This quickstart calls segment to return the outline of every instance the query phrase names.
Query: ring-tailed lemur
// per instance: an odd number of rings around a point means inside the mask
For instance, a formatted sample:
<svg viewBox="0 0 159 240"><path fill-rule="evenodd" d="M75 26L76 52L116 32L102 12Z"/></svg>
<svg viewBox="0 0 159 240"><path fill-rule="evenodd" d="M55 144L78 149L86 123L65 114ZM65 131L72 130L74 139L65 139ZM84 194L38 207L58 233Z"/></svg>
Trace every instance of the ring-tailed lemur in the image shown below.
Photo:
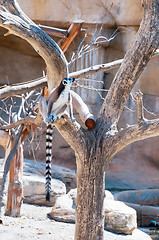
<svg viewBox="0 0 159 240"><path fill-rule="evenodd" d="M71 120L74 121L73 115L72 112L72 105L71 101L72 101L70 93L70 89L71 85L75 80L75 78L64 78L61 82L59 86L53 90L47 99L47 101L43 96L40 100L39 104L39 108L40 112L43 117L44 120L47 125L46 138L46 170L45 174L46 178L46 201L50 201L51 180L51 169L52 149L52 141L53 125L54 121L61 117L65 113L70 116Z"/></svg>

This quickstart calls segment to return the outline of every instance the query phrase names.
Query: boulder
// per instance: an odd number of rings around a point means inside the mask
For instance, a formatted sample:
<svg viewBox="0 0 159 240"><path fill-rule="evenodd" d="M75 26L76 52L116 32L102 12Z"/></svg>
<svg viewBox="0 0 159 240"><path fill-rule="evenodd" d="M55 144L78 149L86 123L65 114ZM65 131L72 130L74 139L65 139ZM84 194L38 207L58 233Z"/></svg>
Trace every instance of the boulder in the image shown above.
<svg viewBox="0 0 159 240"><path fill-rule="evenodd" d="M138 226L143 227L155 226L155 222L157 222L157 226L158 228L159 218L159 207L149 206L142 205L130 203L124 203L127 205L136 210L137 214L137 222Z"/></svg>
<svg viewBox="0 0 159 240"><path fill-rule="evenodd" d="M158 206L159 204L159 189L142 189L144 190L139 190L123 191L119 192L114 195L115 200L119 200L119 201L131 203L143 205L147 205Z"/></svg>
<svg viewBox="0 0 159 240"><path fill-rule="evenodd" d="M104 231L104 240L152 240L150 236L149 236L145 233L138 229L135 229L132 233L131 235L127 235L125 236L121 234L116 234L108 231Z"/></svg>
<svg viewBox="0 0 159 240"><path fill-rule="evenodd" d="M131 234L136 227L137 227L136 216L136 211L133 209L127 206L123 203L118 201L114 201L113 195L108 191L106 191L105 194L104 208L105 210L105 223L106 229L111 231L114 232L125 234ZM72 189L68 194L61 196L56 199L56 202L49 216L55 220L56 220L64 222L75 222L75 208L77 192L77 189Z"/></svg>
<svg viewBox="0 0 159 240"><path fill-rule="evenodd" d="M45 197L45 177L43 176L38 175L34 174L29 175L31 176L23 176L23 188L24 202L33 204L44 205L52 206L55 204L55 200L57 197L58 196L62 196L60 195L66 194L66 189L65 184L61 181L57 179L52 179L51 182L51 195L50 202L46 202Z"/></svg>
<svg viewBox="0 0 159 240"><path fill-rule="evenodd" d="M122 202L118 201L114 201L105 199L104 201L105 217L105 225L106 229L111 231L113 232L125 234L132 234L133 230L137 228L137 218L136 211L132 208L128 207L127 205Z"/></svg>
<svg viewBox="0 0 159 240"><path fill-rule="evenodd" d="M72 189L68 194L61 196L56 199L56 202L49 216L55 220L59 221L64 222L74 223L75 221L75 205L77 193L77 189Z"/></svg>
<svg viewBox="0 0 159 240"><path fill-rule="evenodd" d="M105 200L114 200L114 196L113 195L110 191L106 190L105 191Z"/></svg>
<svg viewBox="0 0 159 240"><path fill-rule="evenodd" d="M159 201L159 189L144 189L142 190L137 190L125 191L119 192L115 194L114 195L115 200L117 200L125 202L125 204L136 210L137 214L137 220L138 226L145 227L152 225L152 221L154 221L159 222L159 209L158 205Z"/></svg>
<svg viewBox="0 0 159 240"><path fill-rule="evenodd" d="M24 159L24 163L23 182L23 188L24 202L34 204L53 206L55 203L55 199L60 196L66 194L66 187L67 185L67 190L71 187L76 186L76 172L67 168L58 166L56 165L52 165L52 176L55 178L52 178L51 185L51 198L50 202L46 202L45 197L45 175L44 177L45 169L45 164L40 162L35 162L31 160ZM0 175L0 183L2 182L3 172L1 168ZM0 163L3 162L1 158Z"/></svg>
<svg viewBox="0 0 159 240"><path fill-rule="evenodd" d="M77 189L72 189L67 193L69 194L63 195L61 196L56 199L56 202L53 208L52 209L51 213L49 214L51 218L52 218L55 220L65 222L71 222L69 223L75 222L75 211L76 201L77 193ZM107 189L105 192L105 198L113 201L114 199L113 195Z"/></svg>
<svg viewBox="0 0 159 240"><path fill-rule="evenodd" d="M52 165L52 178L58 179L62 181L66 186L66 190L68 191L71 189L76 187L76 171L70 169L65 167L60 166L53 164ZM44 176L45 172L45 163L40 162L36 162L36 164L34 161L26 159L24 159L24 176L27 175L36 174L40 175L39 174Z"/></svg>

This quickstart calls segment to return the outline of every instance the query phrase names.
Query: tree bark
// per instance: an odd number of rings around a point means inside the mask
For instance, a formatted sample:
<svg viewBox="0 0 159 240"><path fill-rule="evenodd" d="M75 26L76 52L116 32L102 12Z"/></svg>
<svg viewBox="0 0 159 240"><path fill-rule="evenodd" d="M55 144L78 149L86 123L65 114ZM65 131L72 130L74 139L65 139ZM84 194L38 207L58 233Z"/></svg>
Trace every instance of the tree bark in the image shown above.
<svg viewBox="0 0 159 240"><path fill-rule="evenodd" d="M21 136L23 128L23 125L22 125L18 134L14 136L14 142L10 137L8 133L8 138L5 137L6 142L1 145L5 147L6 147L6 152L4 168L0 196L0 223L2 223L2 217L3 219L2 213L2 209L4 205L3 200L5 185L8 172L11 170L10 177L10 182L11 186L8 197L7 208L6 213L14 216L18 216L19 215L22 201L22 184L23 154ZM14 162L15 163L20 171L17 171L16 167L14 166ZM11 165L11 164L13 159L13 164ZM12 196L12 191L14 192ZM12 168L10 170L10 165L11 167ZM6 135L4 132L4 136Z"/></svg>
<svg viewBox="0 0 159 240"><path fill-rule="evenodd" d="M6 215L8 216L19 217L20 215L21 206L23 201L23 183L22 179L23 175L23 158L24 160L23 153L23 142L22 144L21 141L18 144L16 153L11 162L9 176L9 184L8 189L7 204L5 214ZM13 147L13 143L11 141L11 148Z"/></svg>
<svg viewBox="0 0 159 240"><path fill-rule="evenodd" d="M76 221L75 240L83 240L85 239L90 240L99 240L103 239L104 216L103 205L104 196L105 188L105 178L104 163L100 153L96 151L95 142L90 148L89 152L86 152L82 157L76 156L77 164L77 187L78 191L76 205Z"/></svg>
<svg viewBox="0 0 159 240"><path fill-rule="evenodd" d="M103 121L109 121L109 123L111 118L111 124L117 124L119 120L129 94L137 80L143 71L158 46L159 42L159 4L158 0L144 0L144 15L138 31L134 40L126 54L122 63L112 83L108 93L106 97L100 112L101 117L103 117Z"/></svg>

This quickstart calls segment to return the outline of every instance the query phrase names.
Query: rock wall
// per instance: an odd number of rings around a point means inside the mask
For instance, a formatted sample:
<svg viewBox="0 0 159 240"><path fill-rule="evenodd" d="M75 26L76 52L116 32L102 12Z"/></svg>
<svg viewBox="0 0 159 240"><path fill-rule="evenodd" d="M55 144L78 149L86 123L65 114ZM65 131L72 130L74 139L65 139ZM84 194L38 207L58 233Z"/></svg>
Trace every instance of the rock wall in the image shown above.
<svg viewBox="0 0 159 240"><path fill-rule="evenodd" d="M96 64L110 62L122 58L132 42L139 27L142 16L142 7L141 0L114 0L112 5L112 0L86 0L77 1L65 0L27 0L18 0L21 7L28 16L37 23L45 24L50 26L67 28L72 21L84 21L83 29L84 27L88 35L83 44L88 44L101 34L105 37L113 40L100 44L99 48L94 52L90 52L79 59L71 66L70 71L78 70ZM159 162L158 157L159 153L158 142L158 138L154 138L130 145L120 153L114 157L107 172L106 183L107 188L118 188L125 189L155 187L159 181ZM1 57L0 66L0 84L10 84L30 80L42 76L42 72L46 70L44 62L26 42L14 36L10 36L4 37L3 35L6 31L0 28L0 53ZM159 101L158 96L159 91L158 74L158 57L153 57L148 66L133 89L134 92L139 89L144 92L144 105L150 111L158 112ZM53 159L54 163L64 165L72 168L76 168L74 153L55 129L54 140L55 138ZM97 115L99 107L102 103L102 99L96 91L86 89L82 87L76 90L86 102L95 115ZM102 83L93 81L104 81L104 88L108 89L117 70L113 70L106 73L91 76L91 81L86 80L84 83L88 88L103 88ZM136 122L136 104L132 98L128 98L127 106L134 111L125 110L121 118L120 126ZM40 147L35 153L36 160L45 161L45 141L43 136L45 132L45 128L42 132L38 132L37 137L42 136ZM71 58L73 51L77 50L80 43L83 39L85 33L80 33L68 49L66 55L68 62ZM33 158L33 154L29 154L30 145L26 141L25 146L25 157L29 158ZM145 111L148 117L153 116ZM34 141L33 146L35 150L36 143ZM78 120L78 115L74 115ZM104 96L103 92L99 93ZM56 42L59 39L55 38Z"/></svg>
<svg viewBox="0 0 159 240"><path fill-rule="evenodd" d="M141 0L113 0L115 1L110 0L104 1L106 0L99 0L101 1L93 0L79 0L75 1L69 0L54 0L52 3L52 0L38 0L40 1L32 0L18 0L18 1L22 8L29 17L34 20L47 21L60 22L58 23L64 24L75 20L77 21L82 20L86 23L93 24L99 23L103 23L103 21L109 9L110 11L110 15L106 22L107 25L128 25L130 26L139 25L142 17L142 7Z"/></svg>

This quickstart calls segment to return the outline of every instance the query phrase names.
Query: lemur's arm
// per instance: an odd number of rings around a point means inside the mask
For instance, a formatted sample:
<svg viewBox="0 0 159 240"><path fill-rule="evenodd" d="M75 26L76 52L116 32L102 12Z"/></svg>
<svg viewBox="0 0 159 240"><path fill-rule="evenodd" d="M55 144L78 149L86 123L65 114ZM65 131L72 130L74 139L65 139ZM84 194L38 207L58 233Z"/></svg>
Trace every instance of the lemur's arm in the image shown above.
<svg viewBox="0 0 159 240"><path fill-rule="evenodd" d="M75 118L73 116L73 111L72 98L70 93L69 92L68 101L68 107L70 118L72 122L75 122Z"/></svg>
<svg viewBox="0 0 159 240"><path fill-rule="evenodd" d="M48 104L48 101L43 97L41 97L39 103L39 108L40 114L41 114L43 118L45 123L50 123L54 122L57 118L56 114L52 113L51 115L51 110L49 111L48 112L49 106L52 110L52 105L54 104L49 105L51 104Z"/></svg>
<svg viewBox="0 0 159 240"><path fill-rule="evenodd" d="M43 97L41 97L39 101L39 109L40 113L45 121L46 117L47 119L48 113L48 104L47 100Z"/></svg>
<svg viewBox="0 0 159 240"><path fill-rule="evenodd" d="M40 110L45 122L48 123L53 123L57 118L58 116L59 118L66 112L67 108L69 111L71 120L74 121L73 117L72 104L70 92L70 88L73 81L74 83L75 79L73 78L64 78L58 87L54 89L47 99L41 98L39 106Z"/></svg>
<svg viewBox="0 0 159 240"><path fill-rule="evenodd" d="M50 115L52 111L53 107L53 105L57 100L59 97L58 92L58 88L57 88L55 89L54 89L52 93L48 96L47 100L48 104L48 115Z"/></svg>

